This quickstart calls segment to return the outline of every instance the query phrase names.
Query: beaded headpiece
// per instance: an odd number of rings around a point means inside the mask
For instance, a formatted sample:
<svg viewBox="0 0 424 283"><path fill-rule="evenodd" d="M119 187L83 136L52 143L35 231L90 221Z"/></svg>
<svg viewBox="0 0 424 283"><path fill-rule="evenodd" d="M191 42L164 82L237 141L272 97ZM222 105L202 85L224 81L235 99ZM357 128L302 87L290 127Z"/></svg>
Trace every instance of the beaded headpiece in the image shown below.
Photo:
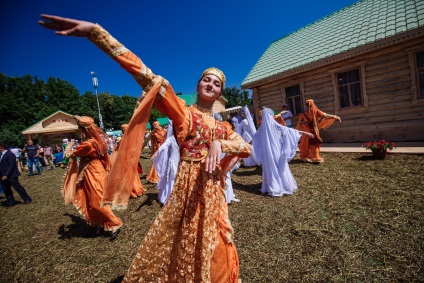
<svg viewBox="0 0 424 283"><path fill-rule="evenodd" d="M206 69L202 74L202 78L207 75L213 75L219 78L222 84L225 85L226 79L226 78L223 72L220 70L214 67L213 67Z"/></svg>

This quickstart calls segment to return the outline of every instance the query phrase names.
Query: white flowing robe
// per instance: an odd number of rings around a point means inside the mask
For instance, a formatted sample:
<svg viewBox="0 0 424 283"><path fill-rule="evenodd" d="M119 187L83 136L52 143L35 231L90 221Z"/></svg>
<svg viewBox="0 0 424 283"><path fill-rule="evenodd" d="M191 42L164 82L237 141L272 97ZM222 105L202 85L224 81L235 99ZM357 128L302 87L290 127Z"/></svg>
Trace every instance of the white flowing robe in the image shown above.
<svg viewBox="0 0 424 283"><path fill-rule="evenodd" d="M237 129L237 133L248 143L252 143L252 141L253 137L256 132L256 128L253 121L248 108L246 104L243 108L246 118L241 121L238 125ZM243 161L244 165L247 167L257 166L258 164L254 152L252 152L252 155L248 158L244 158Z"/></svg>
<svg viewBox="0 0 424 283"><path fill-rule="evenodd" d="M278 124L274 119L272 110L265 108L263 112L261 125L253 138L253 146L257 161L262 165L262 187L260 191L271 196L281 196L284 194L292 194L297 188L297 184L291 172L288 164L295 155L299 140L301 136L298 131Z"/></svg>
<svg viewBox="0 0 424 283"><path fill-rule="evenodd" d="M154 167L157 172L159 179L157 186L158 192L158 199L160 203L164 204L167 200L171 194L175 179L180 158L179 147L173 134L172 122L173 121L169 120L167 134L165 142L159 147L157 155L153 162Z"/></svg>
<svg viewBox="0 0 424 283"><path fill-rule="evenodd" d="M240 163L238 161L233 168L226 173L225 180L224 191L227 204L229 204L232 202L239 202L240 200L235 197L237 196L235 196L232 184L231 175L233 171L238 169L240 167ZM222 153L221 158L223 158L227 155Z"/></svg>

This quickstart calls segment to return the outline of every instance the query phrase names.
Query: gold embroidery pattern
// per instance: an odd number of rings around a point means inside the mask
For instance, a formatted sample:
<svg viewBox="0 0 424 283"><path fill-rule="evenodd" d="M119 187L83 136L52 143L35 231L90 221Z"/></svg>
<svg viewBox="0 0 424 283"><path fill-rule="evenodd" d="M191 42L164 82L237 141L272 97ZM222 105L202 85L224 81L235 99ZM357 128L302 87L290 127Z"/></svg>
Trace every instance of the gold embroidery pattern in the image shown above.
<svg viewBox="0 0 424 283"><path fill-rule="evenodd" d="M193 107L187 107L191 113L190 128L189 137L182 143L180 147L180 151L181 159L185 160L189 160L198 161L203 159L207 156L209 151L209 147L212 141L216 139L226 139L226 128L223 123L219 123L211 116L201 113Z"/></svg>
<svg viewBox="0 0 424 283"><path fill-rule="evenodd" d="M167 86L168 88L169 83L166 79L162 78L163 80L162 84L158 92L158 97L157 95L156 99L161 99L165 97Z"/></svg>
<svg viewBox="0 0 424 283"><path fill-rule="evenodd" d="M96 24L90 34L88 38L91 42L92 42L99 48L107 54L108 54L113 57L112 51L110 50L114 50L123 45L113 37L105 30L100 26L101 25Z"/></svg>
<svg viewBox="0 0 424 283"><path fill-rule="evenodd" d="M249 156L251 155L252 151L252 146L244 141L237 133L234 133L230 135L230 139L228 140L220 140L221 142L222 148L222 152L230 154L239 155L245 148Z"/></svg>
<svg viewBox="0 0 424 283"><path fill-rule="evenodd" d="M239 142L239 148L237 152L235 153L237 154L241 153L244 148L244 142L240 141Z"/></svg>
<svg viewBox="0 0 424 283"><path fill-rule="evenodd" d="M237 133L235 132L229 136L229 140L232 140L237 137Z"/></svg>
<svg viewBox="0 0 424 283"><path fill-rule="evenodd" d="M127 52L129 52L129 50L124 46L120 46L114 49L110 52L112 56L117 57L115 56L119 56Z"/></svg>
<svg viewBox="0 0 424 283"><path fill-rule="evenodd" d="M181 161L179 167L173 190L169 199L158 215L142 244L123 281L124 282L210 282L210 264L214 250L218 243L218 234L221 229L220 223L227 223L231 227L227 219L219 220L225 213L226 204L220 181L220 175L218 171L213 174L206 173L204 169L204 163ZM226 236L227 241L232 241L231 237Z"/></svg>

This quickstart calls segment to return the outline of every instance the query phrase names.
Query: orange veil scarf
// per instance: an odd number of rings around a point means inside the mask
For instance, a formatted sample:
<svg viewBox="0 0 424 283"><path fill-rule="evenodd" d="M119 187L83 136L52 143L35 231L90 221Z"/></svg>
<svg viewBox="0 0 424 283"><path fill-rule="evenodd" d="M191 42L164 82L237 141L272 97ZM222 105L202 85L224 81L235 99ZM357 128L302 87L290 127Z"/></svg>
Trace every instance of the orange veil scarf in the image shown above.
<svg viewBox="0 0 424 283"><path fill-rule="evenodd" d="M87 132L89 133L90 137L96 141L99 147L99 149L101 153L101 160L104 167L108 172L110 171L111 163L110 158L108 154L108 144L107 134L100 128L93 124L93 127L89 129L86 128Z"/></svg>
<svg viewBox="0 0 424 283"><path fill-rule="evenodd" d="M107 146L104 141L106 134L99 128L94 124L94 119L90 117L84 116L79 116L75 115L74 117L77 121L78 126L84 128L91 139L93 139L98 147L99 151L100 159L105 169L108 171L110 167L110 160L107 151ZM68 170L63 182L62 193L64 197L66 203L73 203L75 196L76 186L81 176L79 176L78 164L76 160L75 156L71 156L70 161L68 165ZM69 143L65 151L67 155L72 152L71 148L73 144Z"/></svg>
<svg viewBox="0 0 424 283"><path fill-rule="evenodd" d="M335 120L333 117L329 118L325 117L325 113L318 109L313 100L314 99L309 99L305 101L309 108L304 115L306 119L313 123L312 124L313 129L310 129L310 128L306 126L299 127L296 129L311 132L315 135L318 140L322 141L321 137L320 136L319 129L327 129L333 124Z"/></svg>
<svg viewBox="0 0 424 283"><path fill-rule="evenodd" d="M132 117L128 125L128 127L122 139L121 138L119 149L115 161L120 166L113 166L110 172L106 186L104 191L104 195L102 201L102 205L112 205L112 208L117 208L124 209L127 207L129 198L133 187L135 175L139 173L133 168L136 168L141 154L144 137L152 106L158 92L164 79L159 77L158 77L153 86L141 100Z"/></svg>

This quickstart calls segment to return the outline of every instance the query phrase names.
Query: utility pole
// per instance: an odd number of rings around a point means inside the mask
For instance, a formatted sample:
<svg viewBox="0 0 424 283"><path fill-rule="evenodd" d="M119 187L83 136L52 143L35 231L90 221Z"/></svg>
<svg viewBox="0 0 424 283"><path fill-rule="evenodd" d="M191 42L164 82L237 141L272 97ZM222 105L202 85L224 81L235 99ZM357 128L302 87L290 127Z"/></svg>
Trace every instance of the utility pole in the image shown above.
<svg viewBox="0 0 424 283"><path fill-rule="evenodd" d="M95 89L95 93L97 101L98 111L99 121L99 125L102 130L104 130L104 124L103 126L102 116L100 112L100 109L98 95L98 80L94 71L91 72L92 76L92 80L93 86Z"/></svg>

